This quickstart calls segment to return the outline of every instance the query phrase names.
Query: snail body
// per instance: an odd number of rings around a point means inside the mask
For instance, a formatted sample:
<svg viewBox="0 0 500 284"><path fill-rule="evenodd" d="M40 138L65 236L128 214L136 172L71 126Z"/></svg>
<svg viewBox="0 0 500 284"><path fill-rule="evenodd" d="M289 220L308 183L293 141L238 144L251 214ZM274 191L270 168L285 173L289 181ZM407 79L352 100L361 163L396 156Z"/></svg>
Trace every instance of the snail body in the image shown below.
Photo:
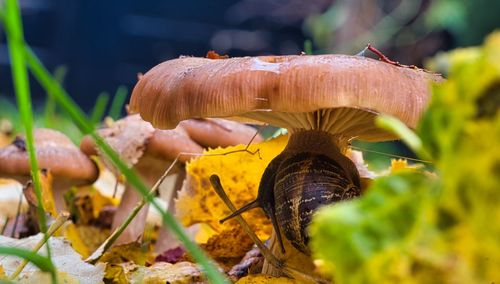
<svg viewBox="0 0 500 284"><path fill-rule="evenodd" d="M283 152L274 158L265 170L260 182L258 195L256 199L222 220L224 221L255 207L261 207L271 220L283 252L282 232L296 249L307 255L311 254L307 245L309 238L307 228L315 211L321 206L352 198L360 194L360 182L359 175L355 166L348 158L342 155L332 136L324 132L312 130L293 132L286 147Z"/></svg>

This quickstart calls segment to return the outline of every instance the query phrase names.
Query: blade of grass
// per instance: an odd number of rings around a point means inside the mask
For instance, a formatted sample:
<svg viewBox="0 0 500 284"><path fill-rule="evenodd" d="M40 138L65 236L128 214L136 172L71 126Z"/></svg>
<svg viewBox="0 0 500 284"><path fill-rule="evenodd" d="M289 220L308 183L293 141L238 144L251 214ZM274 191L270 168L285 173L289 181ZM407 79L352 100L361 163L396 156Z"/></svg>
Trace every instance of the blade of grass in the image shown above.
<svg viewBox="0 0 500 284"><path fill-rule="evenodd" d="M90 117L90 121L93 125L97 125L103 118L105 110L109 100L109 94L105 92L101 92L103 93L100 93L96 100L95 104L91 112Z"/></svg>
<svg viewBox="0 0 500 284"><path fill-rule="evenodd" d="M431 160L430 155L426 152L420 139L417 135L402 122L396 118L391 116L385 115L379 115L376 120L376 125L383 129L393 133L397 136L406 144L421 158L425 160Z"/></svg>
<svg viewBox="0 0 500 284"><path fill-rule="evenodd" d="M27 150L28 150L31 173L35 191L38 201L38 216L41 229L45 234L47 230L45 216L45 212L42 201L38 162L36 158L36 150L34 146L32 106L29 87L28 74L25 62L24 41L23 30L19 6L17 0L7 0L5 3L5 15L1 16L4 23L10 56L13 81L18 107L21 114L21 119L25 129ZM48 259L51 260L50 246L46 245ZM57 283L57 279L52 276L52 283Z"/></svg>
<svg viewBox="0 0 500 284"><path fill-rule="evenodd" d="M6 255L10 255L19 257L30 262L36 266L42 271L48 272L51 274L52 278L56 278L56 271L54 266L51 260L47 257L40 255L35 252L29 250L13 247L0 247L0 254Z"/></svg>
<svg viewBox="0 0 500 284"><path fill-rule="evenodd" d="M313 55L313 52L312 41L308 39L304 41L304 53L307 55Z"/></svg>
<svg viewBox="0 0 500 284"><path fill-rule="evenodd" d="M55 101L51 98L53 97L49 95L45 103L44 116L44 123L45 127L52 128L54 128L52 126L55 121L56 105ZM64 66L60 66L55 69L54 75L55 79L62 84L62 83L67 72L67 68Z"/></svg>
<svg viewBox="0 0 500 284"><path fill-rule="evenodd" d="M162 215L164 225L171 230L182 243L194 259L204 268L204 272L211 283L229 283L225 277L221 274L201 249L193 242L189 238L180 225L170 213L164 210L158 202L154 200L153 196L148 193L149 189L144 184L134 171L127 167L112 148L98 135L94 131L94 125L91 124L83 112L74 102L60 85L53 78L29 47L24 47L24 50L28 65L34 76L46 90L50 90L49 94L53 95L56 101L69 115L77 126L85 133L91 135L95 142L101 150L114 164L119 171L124 175L129 183L142 195L145 200L153 205Z"/></svg>
<svg viewBox="0 0 500 284"><path fill-rule="evenodd" d="M116 120L120 118L122 110L126 100L128 92L126 87L122 85L117 88L117 89L113 98L113 99L108 116L109 116L114 120Z"/></svg>

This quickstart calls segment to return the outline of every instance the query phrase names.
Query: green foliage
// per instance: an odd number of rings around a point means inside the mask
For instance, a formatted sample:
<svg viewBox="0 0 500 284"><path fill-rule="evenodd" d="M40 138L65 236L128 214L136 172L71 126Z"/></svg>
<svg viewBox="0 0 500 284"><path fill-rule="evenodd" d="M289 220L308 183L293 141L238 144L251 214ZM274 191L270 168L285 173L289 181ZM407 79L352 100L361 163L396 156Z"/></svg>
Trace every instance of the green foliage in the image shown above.
<svg viewBox="0 0 500 284"><path fill-rule="evenodd" d="M117 89L115 94L110 108L109 115L113 120L118 120L121 116L121 112L126 101L128 92L127 93L127 88L124 86L119 86Z"/></svg>
<svg viewBox="0 0 500 284"><path fill-rule="evenodd" d="M433 160L436 174L415 171L397 174L377 179L362 198L325 208L318 213L311 227L312 240L311 245L316 257L324 261L326 273L331 274L338 283L491 283L500 280L500 206L500 174L500 152L497 147L500 136L500 32L490 36L482 47L475 48L473 57L470 52L457 51L465 56L457 56L453 51L448 58L449 80L433 87L433 99L418 128L417 134L424 150Z"/></svg>

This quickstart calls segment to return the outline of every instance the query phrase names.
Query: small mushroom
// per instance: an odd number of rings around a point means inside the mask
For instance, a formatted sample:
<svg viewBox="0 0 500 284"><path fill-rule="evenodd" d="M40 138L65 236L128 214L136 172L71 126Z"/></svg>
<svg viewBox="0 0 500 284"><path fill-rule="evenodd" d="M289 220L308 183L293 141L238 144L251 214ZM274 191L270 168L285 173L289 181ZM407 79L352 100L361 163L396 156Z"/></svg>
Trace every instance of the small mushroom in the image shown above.
<svg viewBox="0 0 500 284"><path fill-rule="evenodd" d="M130 111L140 113L143 118L159 128L172 128L181 121L192 118L225 117L246 121L258 121L289 129L290 138L286 149L272 161L263 175L257 199L239 212L261 206L273 222L275 234L271 245L274 255L286 259L299 254L309 255L307 227L315 210L322 205L354 197L360 194L360 184L359 174L353 162L344 156L351 140L378 141L392 140L398 137L377 127L374 120L380 113L396 117L411 128L415 127L430 98L430 82L442 80L439 76L414 68L407 68L360 56L336 55L323 55L313 56L302 55L298 56L269 56L217 59L185 57L161 63L142 76L133 91L129 107ZM311 270L312 263L295 263L295 267ZM285 249L283 242L293 244ZM281 241L281 234L287 238ZM287 172L295 168L295 172Z"/></svg>
<svg viewBox="0 0 500 284"><path fill-rule="evenodd" d="M96 180L98 172L96 165L72 143L72 141L63 134L55 130L39 128L34 130L34 142L38 164L40 169L45 169L49 171L53 177L53 191L56 208L60 211L65 209L64 193L72 186L79 186L92 183ZM31 179L31 172L28 154L26 147L24 136L17 136L11 144L5 147L0 149L0 177L11 178L16 180L23 184Z"/></svg>
<svg viewBox="0 0 500 284"><path fill-rule="evenodd" d="M254 129L237 123L218 120L214 121L204 120L185 124L187 129L180 126L172 130L158 130L153 128L150 123L143 121L139 115L130 115L117 121L108 128L100 129L99 133L131 168L132 166L146 183L148 187L152 187L174 160L178 157L180 164L176 165L170 173L178 175L174 180L174 186L170 188L171 193L168 202L168 210L173 211L173 199L177 190L181 187L186 173L182 164L189 160L193 155L202 154L204 147L213 147L230 145L232 143L247 143L255 133ZM112 229L117 228L126 218L130 212L142 198L130 185L126 185L125 191L113 221ZM116 244L132 242L139 239L143 233L148 210L147 204L118 239ZM90 137L85 137L80 146L83 151L91 156L99 153ZM162 240L173 240L166 230L161 230L157 245L157 251L170 244L161 244ZM109 168L113 169L112 165L104 159ZM196 142L191 139L190 134L196 138ZM246 133L240 130L242 127L246 129ZM179 156L180 152L189 154Z"/></svg>

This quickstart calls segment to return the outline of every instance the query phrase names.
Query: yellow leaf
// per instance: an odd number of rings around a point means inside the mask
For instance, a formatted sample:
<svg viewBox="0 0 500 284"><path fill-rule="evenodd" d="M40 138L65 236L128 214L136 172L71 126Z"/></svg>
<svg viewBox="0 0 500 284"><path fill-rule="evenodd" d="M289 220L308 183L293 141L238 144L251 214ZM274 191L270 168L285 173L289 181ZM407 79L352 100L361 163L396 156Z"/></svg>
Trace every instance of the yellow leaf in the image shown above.
<svg viewBox="0 0 500 284"><path fill-rule="evenodd" d="M117 264L109 264L106 266L104 278L106 283L121 284L128 284L129 282L127 279L124 269L121 265Z"/></svg>
<svg viewBox="0 0 500 284"><path fill-rule="evenodd" d="M234 204L238 208L255 199L257 195L260 179L269 162L284 149L288 139L285 135L275 139L250 146L249 150L254 151L259 149L259 153L253 155L243 151L246 145L241 145L224 148L211 149L204 152L205 156L194 159L187 164L187 178L184 188L180 191L176 205L176 215L186 227L198 223L206 223L217 232L238 227L238 223L233 220L220 224L219 220L232 213L215 193L208 178L213 174L218 174L228 196ZM266 238L270 237L271 227L270 222L265 216L262 210L254 209L242 215L256 231L259 237ZM241 151L225 155L218 155L238 150Z"/></svg>
<svg viewBox="0 0 500 284"><path fill-rule="evenodd" d="M107 262L111 264L117 264L127 262L132 262L138 265L144 265L148 264L153 263L155 257L151 254L151 250L147 247L141 246L141 244L137 242L133 242L131 243L122 245L114 246L109 250L100 258L100 262Z"/></svg>
<svg viewBox="0 0 500 284"><path fill-rule="evenodd" d="M86 186L82 187L74 188L72 200L70 203L74 206L78 219L78 224L82 224L86 225L99 218L100 213L105 206L116 206L116 201L112 198L106 197L93 187L91 186Z"/></svg>
<svg viewBox="0 0 500 284"><path fill-rule="evenodd" d="M45 211L49 213L52 217L56 218L58 214L56 209L55 204L52 185L53 183L53 179L52 175L49 170L41 170L39 174L40 178L41 188L42 203ZM34 206L38 204L34 188L32 183L29 183L24 190L24 194L29 203Z"/></svg>
<svg viewBox="0 0 500 284"><path fill-rule="evenodd" d="M391 172L393 173L398 171L403 170L408 168L408 163L406 159L391 159Z"/></svg>
<svg viewBox="0 0 500 284"><path fill-rule="evenodd" d="M63 234L66 239L70 242L73 248L77 252L84 258L87 258L90 254L89 248L87 247L81 238L76 227L73 223L68 222L65 226L63 230Z"/></svg>

